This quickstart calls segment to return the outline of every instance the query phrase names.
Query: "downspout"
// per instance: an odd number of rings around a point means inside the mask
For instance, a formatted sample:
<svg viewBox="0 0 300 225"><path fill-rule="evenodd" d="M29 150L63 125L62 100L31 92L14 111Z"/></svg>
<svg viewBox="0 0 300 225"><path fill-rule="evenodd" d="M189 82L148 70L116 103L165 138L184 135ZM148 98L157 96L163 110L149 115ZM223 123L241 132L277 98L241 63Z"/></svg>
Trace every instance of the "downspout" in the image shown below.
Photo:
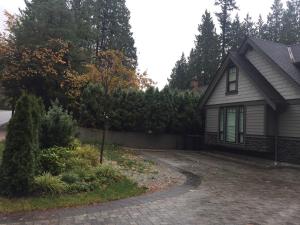
<svg viewBox="0 0 300 225"><path fill-rule="evenodd" d="M275 143L274 161L274 165L275 167L278 166L278 142L279 130L279 126L278 122L279 124L278 118L279 120L279 115L277 114L279 114L278 110L279 109L275 110L275 134L274 136L275 140L273 141L275 141L274 145Z"/></svg>

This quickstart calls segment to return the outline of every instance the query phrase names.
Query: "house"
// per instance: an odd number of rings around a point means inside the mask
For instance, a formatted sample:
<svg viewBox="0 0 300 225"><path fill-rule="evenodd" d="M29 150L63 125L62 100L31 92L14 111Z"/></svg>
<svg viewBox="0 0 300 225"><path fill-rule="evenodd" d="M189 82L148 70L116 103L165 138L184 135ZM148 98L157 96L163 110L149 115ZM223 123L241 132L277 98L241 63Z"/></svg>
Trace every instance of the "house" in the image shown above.
<svg viewBox="0 0 300 225"><path fill-rule="evenodd" d="M231 52L227 55L204 95L201 106L205 114L205 144L212 146L218 146L248 151L252 151L268 153L273 156L275 160L296 163L300 163L300 44L290 46L254 38L250 38L245 40L241 47L235 52Z"/></svg>

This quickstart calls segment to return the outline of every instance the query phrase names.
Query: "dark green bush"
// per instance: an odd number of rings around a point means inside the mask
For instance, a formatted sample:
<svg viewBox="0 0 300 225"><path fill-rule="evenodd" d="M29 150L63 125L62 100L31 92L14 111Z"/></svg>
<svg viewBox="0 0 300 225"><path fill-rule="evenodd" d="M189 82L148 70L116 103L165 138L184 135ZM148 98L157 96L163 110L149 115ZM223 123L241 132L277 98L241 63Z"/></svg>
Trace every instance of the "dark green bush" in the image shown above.
<svg viewBox="0 0 300 225"><path fill-rule="evenodd" d="M16 196L27 195L30 191L36 170L36 162L38 147L38 132L41 109L39 108L40 104L37 98L29 95L23 94L21 98L18 100L14 114L8 125L8 131L6 139L5 149L3 155L3 161L0 170L1 175L0 184L0 191L2 195Z"/></svg>
<svg viewBox="0 0 300 225"><path fill-rule="evenodd" d="M76 124L71 115L69 115L67 111L65 111L56 101L50 108L42 120L41 127L40 137L41 147L44 148L50 148L55 146L64 147L69 146L74 138L76 130Z"/></svg>

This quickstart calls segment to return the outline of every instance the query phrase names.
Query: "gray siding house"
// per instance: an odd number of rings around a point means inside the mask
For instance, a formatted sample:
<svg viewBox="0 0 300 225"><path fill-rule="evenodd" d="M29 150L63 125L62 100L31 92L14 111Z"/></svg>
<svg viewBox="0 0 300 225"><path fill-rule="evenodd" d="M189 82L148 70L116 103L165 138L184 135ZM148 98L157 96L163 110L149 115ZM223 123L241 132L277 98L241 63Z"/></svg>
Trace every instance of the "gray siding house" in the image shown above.
<svg viewBox="0 0 300 225"><path fill-rule="evenodd" d="M300 163L300 44L290 46L263 40L252 38L248 38L236 52L230 52L223 62L204 95L201 107L205 113L205 144L213 146L219 146L248 151L255 151L267 153L273 156L276 160L296 163Z"/></svg>

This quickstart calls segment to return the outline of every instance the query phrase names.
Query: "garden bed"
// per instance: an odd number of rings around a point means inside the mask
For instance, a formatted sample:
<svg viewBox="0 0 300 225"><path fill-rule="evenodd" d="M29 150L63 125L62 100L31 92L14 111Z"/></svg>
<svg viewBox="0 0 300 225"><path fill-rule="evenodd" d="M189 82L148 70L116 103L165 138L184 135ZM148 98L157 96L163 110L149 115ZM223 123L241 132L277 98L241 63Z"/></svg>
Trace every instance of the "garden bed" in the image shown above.
<svg viewBox="0 0 300 225"><path fill-rule="evenodd" d="M148 192L159 191L184 180L183 175L163 166L146 159L134 151L111 145L106 147L104 154L104 164L100 166L98 162L99 152L98 146L90 145L77 145L77 146L70 151L63 148L54 148L42 156L41 162L46 160L42 170L50 171L36 177L34 189L32 195L27 197L8 199L10 198L0 197L0 213L11 213L38 210L45 210L55 208L70 207L100 203L136 196ZM0 159L4 146L2 142L0 145Z"/></svg>

